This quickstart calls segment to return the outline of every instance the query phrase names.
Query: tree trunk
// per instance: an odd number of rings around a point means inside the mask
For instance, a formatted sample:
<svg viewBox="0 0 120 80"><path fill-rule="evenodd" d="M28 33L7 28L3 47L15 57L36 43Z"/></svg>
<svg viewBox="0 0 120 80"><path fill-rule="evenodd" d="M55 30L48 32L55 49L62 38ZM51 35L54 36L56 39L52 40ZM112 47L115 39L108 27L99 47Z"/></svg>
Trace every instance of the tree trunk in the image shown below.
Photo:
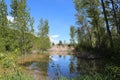
<svg viewBox="0 0 120 80"><path fill-rule="evenodd" d="M111 30L110 32L108 21L105 8L103 0L101 0L102 4L103 11L106 24L107 31L109 38L110 42L110 46L113 47L113 43L112 39Z"/></svg>
<svg viewBox="0 0 120 80"><path fill-rule="evenodd" d="M114 4L113 0L111 0L112 5L112 9L114 10L112 10L114 14L113 18L114 16L116 27L118 35L119 34L120 34L118 22L116 13Z"/></svg>

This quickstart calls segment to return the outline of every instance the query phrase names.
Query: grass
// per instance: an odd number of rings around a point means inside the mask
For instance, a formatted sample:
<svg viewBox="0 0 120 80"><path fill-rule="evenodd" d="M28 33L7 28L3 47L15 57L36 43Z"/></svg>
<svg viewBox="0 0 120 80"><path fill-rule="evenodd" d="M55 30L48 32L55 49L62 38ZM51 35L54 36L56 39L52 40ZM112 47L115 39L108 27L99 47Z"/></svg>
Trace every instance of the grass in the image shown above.
<svg viewBox="0 0 120 80"><path fill-rule="evenodd" d="M21 69L23 68L19 66L17 62L17 58L18 58L16 54L8 53L4 54L6 53L0 53L0 80L34 80L30 75L23 71L25 70Z"/></svg>
<svg viewBox="0 0 120 80"><path fill-rule="evenodd" d="M10 73L2 75L0 75L0 80L34 80L32 77L27 74L24 73L19 71L15 71L14 73Z"/></svg>

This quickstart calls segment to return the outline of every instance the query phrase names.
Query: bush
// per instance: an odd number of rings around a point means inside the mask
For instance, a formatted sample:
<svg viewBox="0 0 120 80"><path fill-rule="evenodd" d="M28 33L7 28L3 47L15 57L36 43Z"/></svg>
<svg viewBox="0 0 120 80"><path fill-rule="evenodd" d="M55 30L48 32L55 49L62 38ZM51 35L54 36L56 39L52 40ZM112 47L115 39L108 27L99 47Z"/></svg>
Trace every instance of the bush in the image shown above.
<svg viewBox="0 0 120 80"><path fill-rule="evenodd" d="M4 72L1 74L0 75L0 80L34 80L32 77L23 72L22 68L18 66L20 65L17 64L17 57L16 59L17 56L13 54L8 53L6 54L0 53L0 66L1 64L0 68L2 68Z"/></svg>
<svg viewBox="0 0 120 80"><path fill-rule="evenodd" d="M107 74L105 75L109 77L106 78L113 80L120 80L120 67L113 65L106 65L106 66L105 70Z"/></svg>

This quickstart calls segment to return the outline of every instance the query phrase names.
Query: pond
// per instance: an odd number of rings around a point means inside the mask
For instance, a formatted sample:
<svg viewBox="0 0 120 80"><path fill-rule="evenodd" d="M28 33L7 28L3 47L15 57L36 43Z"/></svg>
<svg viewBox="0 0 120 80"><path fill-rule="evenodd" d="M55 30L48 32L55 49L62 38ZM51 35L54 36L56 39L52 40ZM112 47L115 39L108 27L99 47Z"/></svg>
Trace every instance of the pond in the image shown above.
<svg viewBox="0 0 120 80"><path fill-rule="evenodd" d="M103 71L103 67L102 67L103 65L101 60L89 60L77 58L76 56L72 55L51 55L46 58L43 58L39 61L35 61L28 64L30 65L27 65L27 66L29 70L33 70L34 71L33 75L34 75L35 80L41 80L41 75L42 75L46 76L42 78L47 78L49 80L54 80L58 79L62 77L71 78L79 77L85 74L91 74L89 73L96 71L94 72L98 71L96 72L101 72ZM46 61L42 61L42 59L46 59Z"/></svg>

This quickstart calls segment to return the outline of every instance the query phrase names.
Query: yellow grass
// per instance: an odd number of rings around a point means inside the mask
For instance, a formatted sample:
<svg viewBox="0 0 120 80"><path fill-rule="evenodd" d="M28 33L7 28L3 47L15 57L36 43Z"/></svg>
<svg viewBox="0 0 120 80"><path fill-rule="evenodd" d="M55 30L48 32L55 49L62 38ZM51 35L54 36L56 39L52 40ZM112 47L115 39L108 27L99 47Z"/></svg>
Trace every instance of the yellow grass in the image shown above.
<svg viewBox="0 0 120 80"><path fill-rule="evenodd" d="M48 61L49 54L31 54L27 55L24 55L18 58L18 64L24 64L28 62L46 62L47 59Z"/></svg>

